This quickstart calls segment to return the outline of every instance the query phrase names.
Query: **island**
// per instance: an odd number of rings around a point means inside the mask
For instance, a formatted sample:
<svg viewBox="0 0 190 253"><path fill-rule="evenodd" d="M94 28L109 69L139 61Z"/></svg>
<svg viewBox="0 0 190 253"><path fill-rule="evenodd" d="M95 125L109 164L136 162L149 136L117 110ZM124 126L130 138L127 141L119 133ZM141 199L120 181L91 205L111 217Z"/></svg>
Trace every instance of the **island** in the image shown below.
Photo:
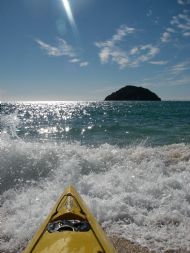
<svg viewBox="0 0 190 253"><path fill-rule="evenodd" d="M159 97L154 93L148 89L141 87L134 86L130 85L128 85L124 87L115 92L114 92L110 95L108 95L105 99L105 101L161 101L161 98Z"/></svg>

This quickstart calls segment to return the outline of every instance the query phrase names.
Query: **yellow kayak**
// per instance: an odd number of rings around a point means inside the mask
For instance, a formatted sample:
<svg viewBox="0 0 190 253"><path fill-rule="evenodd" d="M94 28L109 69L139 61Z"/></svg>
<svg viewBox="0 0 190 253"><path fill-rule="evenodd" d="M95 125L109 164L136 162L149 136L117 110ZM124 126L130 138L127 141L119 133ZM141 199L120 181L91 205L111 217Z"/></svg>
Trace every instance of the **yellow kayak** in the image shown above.
<svg viewBox="0 0 190 253"><path fill-rule="evenodd" d="M115 249L98 223L82 199L73 186L69 186L65 191L51 212L27 246L24 253L116 253Z"/></svg>

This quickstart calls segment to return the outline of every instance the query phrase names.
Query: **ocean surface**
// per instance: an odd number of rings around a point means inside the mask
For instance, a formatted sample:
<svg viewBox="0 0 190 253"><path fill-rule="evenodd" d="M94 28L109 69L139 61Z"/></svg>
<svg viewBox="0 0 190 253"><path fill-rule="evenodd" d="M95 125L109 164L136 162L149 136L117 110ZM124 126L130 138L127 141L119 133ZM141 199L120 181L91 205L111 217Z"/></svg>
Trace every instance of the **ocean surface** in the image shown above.
<svg viewBox="0 0 190 253"><path fill-rule="evenodd" d="M162 252L168 249L177 249L181 248L190 250L190 102L24 102L20 103L1 103L0 108L0 253L18 253L22 251L67 185L73 184L87 203L98 220L105 229L109 235L116 235L148 247L158 252Z"/></svg>

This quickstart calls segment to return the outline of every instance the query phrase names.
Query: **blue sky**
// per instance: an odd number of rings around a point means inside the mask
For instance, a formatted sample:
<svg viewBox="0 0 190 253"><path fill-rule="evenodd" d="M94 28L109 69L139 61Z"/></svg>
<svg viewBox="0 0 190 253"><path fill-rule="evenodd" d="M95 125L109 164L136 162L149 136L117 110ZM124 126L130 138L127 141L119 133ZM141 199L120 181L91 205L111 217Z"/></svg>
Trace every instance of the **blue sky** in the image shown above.
<svg viewBox="0 0 190 253"><path fill-rule="evenodd" d="M84 0L0 0L0 100L102 100L110 93L126 85L134 85L146 87L157 93L162 99L171 100L190 100L190 0Z"/></svg>

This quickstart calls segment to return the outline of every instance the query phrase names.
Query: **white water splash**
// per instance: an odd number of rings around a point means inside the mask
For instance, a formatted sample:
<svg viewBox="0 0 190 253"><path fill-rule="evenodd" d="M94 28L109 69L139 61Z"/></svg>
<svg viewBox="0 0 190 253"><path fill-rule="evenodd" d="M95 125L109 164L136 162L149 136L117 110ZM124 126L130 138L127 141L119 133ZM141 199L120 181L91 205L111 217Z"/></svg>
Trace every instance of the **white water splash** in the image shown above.
<svg viewBox="0 0 190 253"><path fill-rule="evenodd" d="M169 249L184 248L190 250L190 149L189 145L182 144L159 147L147 147L143 145L131 146L123 148L106 144L98 147L81 146L77 143L66 143L58 144L49 142L43 143L27 143L18 139L3 139L0 143L0 158L1 162L0 173L5 176L3 182L8 174L12 182L15 177L15 170L17 170L16 177L21 179L21 183L17 182L7 190L1 186L2 193L1 197L0 218L1 229L0 234L0 252L20 252L35 232L39 225L53 206L55 202L66 186L72 182L90 207L94 214L110 234L115 234L146 246L159 252ZM19 164L19 170L17 165L10 168L11 164Z"/></svg>
<svg viewBox="0 0 190 253"><path fill-rule="evenodd" d="M3 130L3 134L11 136L12 138L16 138L18 137L16 131L17 133L17 126L19 125L20 121L18 117L17 118L18 113L17 109L15 112L9 115L1 116L0 119L0 125Z"/></svg>

